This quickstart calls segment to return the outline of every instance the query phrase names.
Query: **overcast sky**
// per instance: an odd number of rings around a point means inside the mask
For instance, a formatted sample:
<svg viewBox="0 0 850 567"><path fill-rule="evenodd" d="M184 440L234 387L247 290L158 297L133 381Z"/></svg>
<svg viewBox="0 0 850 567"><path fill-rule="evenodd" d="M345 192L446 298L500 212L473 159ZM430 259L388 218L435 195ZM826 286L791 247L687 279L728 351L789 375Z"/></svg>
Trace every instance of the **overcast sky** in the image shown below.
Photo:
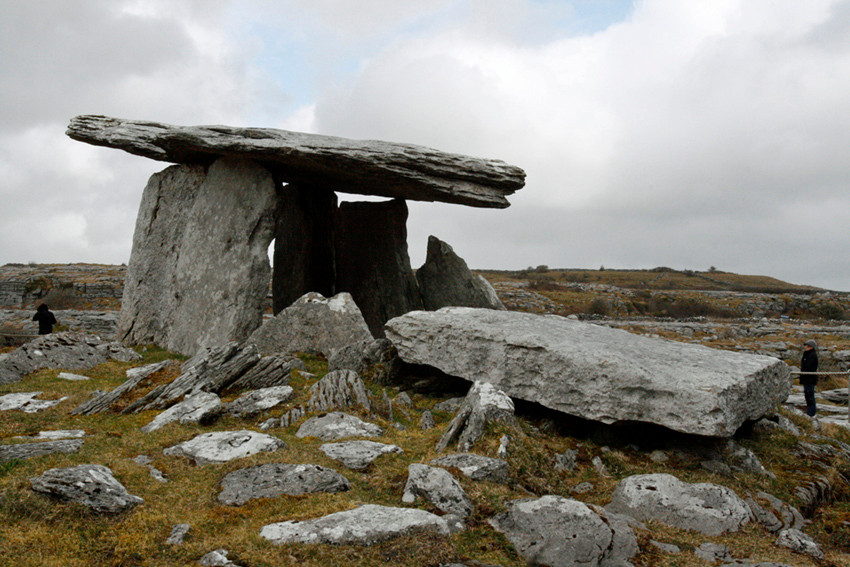
<svg viewBox="0 0 850 567"><path fill-rule="evenodd" d="M73 115L96 114L185 125L213 124L270 127L347 137L419 144L451 152L504 160L527 171L526 187L512 196L510 209L480 209L444 204L410 202L409 251L414 268L423 262L429 233L447 241L474 268L573 267L719 269L850 291L847 254L850 227L850 0L817 0L0 0L0 262L77 262L120 263L128 261L136 213L147 178L167 164L69 140L63 133Z"/></svg>

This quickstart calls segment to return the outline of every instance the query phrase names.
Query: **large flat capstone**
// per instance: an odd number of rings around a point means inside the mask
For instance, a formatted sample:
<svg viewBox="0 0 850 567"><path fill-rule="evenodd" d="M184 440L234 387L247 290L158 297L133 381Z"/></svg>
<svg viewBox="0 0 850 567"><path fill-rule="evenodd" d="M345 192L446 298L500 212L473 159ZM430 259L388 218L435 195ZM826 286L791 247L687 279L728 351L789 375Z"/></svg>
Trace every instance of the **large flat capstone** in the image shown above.
<svg viewBox="0 0 850 567"><path fill-rule="evenodd" d="M754 420L772 412L790 394L790 369L778 359L719 350L697 345L639 336L631 333L556 316L450 306L435 312L415 311L388 321L385 331L403 361L435 367L449 375L493 384L510 396L537 403L560 412L605 423L634 422L654 423L684 433L723 437L731 437L745 420Z"/></svg>
<svg viewBox="0 0 850 567"><path fill-rule="evenodd" d="M121 149L133 154L172 163L208 165L220 157L235 157L254 160L274 172L277 178L290 183L310 183L320 179L323 187L334 191L427 201L439 201L480 207L501 208L509 206L506 197L524 186L525 171L499 160L485 159L443 152L422 146L378 141L364 141L266 128L246 128L223 126L175 126L156 122L136 121L93 115L73 117L66 132L73 139L91 144Z"/></svg>

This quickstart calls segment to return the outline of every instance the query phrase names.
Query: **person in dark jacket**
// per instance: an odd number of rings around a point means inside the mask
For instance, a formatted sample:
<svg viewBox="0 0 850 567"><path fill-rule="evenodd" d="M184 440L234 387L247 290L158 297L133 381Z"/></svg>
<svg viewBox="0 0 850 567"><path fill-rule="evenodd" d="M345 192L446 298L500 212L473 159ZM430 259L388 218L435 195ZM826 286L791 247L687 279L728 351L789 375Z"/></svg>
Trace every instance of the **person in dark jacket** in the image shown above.
<svg viewBox="0 0 850 567"><path fill-rule="evenodd" d="M39 322L39 335L44 335L52 333L53 327L58 322L54 314L49 309L47 304L42 303L42 304L38 306L37 311L31 320Z"/></svg>
<svg viewBox="0 0 850 567"><path fill-rule="evenodd" d="M817 344L814 340L807 340L804 344L804 350L801 361L800 368L801 372L800 377L800 382L803 386L805 399L807 407L807 414L812 417L816 415L815 389L818 379L817 375L805 373L817 372L818 367Z"/></svg>

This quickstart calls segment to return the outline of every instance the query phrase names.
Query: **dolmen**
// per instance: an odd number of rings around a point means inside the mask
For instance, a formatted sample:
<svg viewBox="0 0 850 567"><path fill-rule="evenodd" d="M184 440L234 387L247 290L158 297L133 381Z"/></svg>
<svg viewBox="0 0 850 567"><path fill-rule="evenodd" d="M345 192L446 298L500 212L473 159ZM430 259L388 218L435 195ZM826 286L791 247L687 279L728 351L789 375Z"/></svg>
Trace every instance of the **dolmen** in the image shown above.
<svg viewBox="0 0 850 567"><path fill-rule="evenodd" d="M73 139L175 164L152 176L144 191L137 219L118 326L118 340L133 344L153 344L191 356L206 348L232 341L242 342L260 326L267 303L270 278L273 310L276 314L310 291L329 297L341 292L349 292L360 309L373 336L381 336L386 320L423 307L423 298L410 264L406 239L407 200L436 201L476 207L499 208L510 206L507 197L524 186L525 171L501 161L452 154L416 145L354 140L273 129L220 126L180 126L91 115L72 118L66 134ZM462 290L466 295L495 297L479 280L465 276L464 283L447 285L430 278L426 284L428 304L441 301L446 289ZM384 202L338 202L337 193L373 195L392 199ZM267 255L274 240L274 275Z"/></svg>

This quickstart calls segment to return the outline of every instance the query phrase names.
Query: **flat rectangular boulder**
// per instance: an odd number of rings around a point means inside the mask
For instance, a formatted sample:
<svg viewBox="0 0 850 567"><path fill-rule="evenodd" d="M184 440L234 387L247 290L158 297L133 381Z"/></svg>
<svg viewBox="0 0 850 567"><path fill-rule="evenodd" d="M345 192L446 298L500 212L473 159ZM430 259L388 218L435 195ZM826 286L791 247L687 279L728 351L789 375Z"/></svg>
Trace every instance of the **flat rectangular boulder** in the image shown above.
<svg viewBox="0 0 850 567"><path fill-rule="evenodd" d="M469 380L492 383L512 397L533 402L563 413L609 424L628 422L654 423L683 433L730 438L743 423L772 413L791 391L790 369L783 361L770 357L725 351L692 344L645 337L623 331L557 316L450 306L435 312L414 311L388 321L384 331L404 362L434 367L447 374Z"/></svg>

